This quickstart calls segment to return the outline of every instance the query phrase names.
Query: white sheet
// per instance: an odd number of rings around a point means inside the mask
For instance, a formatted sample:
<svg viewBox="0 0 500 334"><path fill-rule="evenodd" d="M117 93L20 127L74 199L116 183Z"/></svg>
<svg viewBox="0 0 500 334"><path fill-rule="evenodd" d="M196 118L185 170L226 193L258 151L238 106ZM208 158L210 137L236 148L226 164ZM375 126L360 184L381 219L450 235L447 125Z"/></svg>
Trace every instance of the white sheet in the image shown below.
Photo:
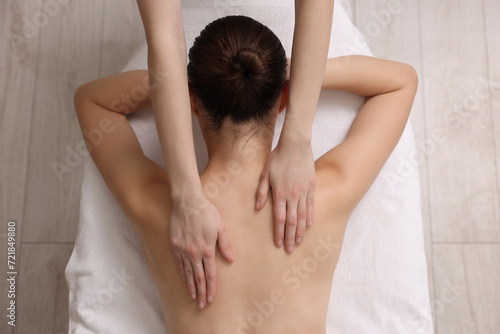
<svg viewBox="0 0 500 334"><path fill-rule="evenodd" d="M399 143L374 184L355 210L348 224L342 253L333 281L328 312L327 333L432 333L432 325L424 250L418 174L414 174L400 179L396 178L400 158L407 157L415 148L412 127L408 124ZM70 333L166 333L160 300L143 259L139 239L107 188L91 159L86 157L82 190L80 219L75 247L66 269L66 277L70 292ZM203 27L213 20L224 15L241 14L252 17L267 25L279 36L290 56L294 19L293 0L274 1L270 5L264 0L215 0L216 6L213 1L183 0L183 13L188 48ZM326 91L321 94L314 122L312 143L315 159L342 141L363 99L347 93ZM340 2L336 0L329 57L333 57L352 53L370 55L370 51L357 30L352 24ZM135 113L130 120L146 155L164 167L151 109ZM134 55L124 70L147 68L147 49L145 43ZM199 168L204 168L207 157L198 123L193 121ZM281 115L278 120L276 141L284 119Z"/></svg>

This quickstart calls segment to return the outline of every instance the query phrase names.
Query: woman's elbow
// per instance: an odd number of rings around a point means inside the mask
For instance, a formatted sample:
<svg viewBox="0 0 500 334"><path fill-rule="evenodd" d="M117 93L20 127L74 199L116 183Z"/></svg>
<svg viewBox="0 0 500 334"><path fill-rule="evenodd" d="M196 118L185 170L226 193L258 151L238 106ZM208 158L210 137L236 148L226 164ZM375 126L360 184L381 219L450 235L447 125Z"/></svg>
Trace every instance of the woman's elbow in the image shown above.
<svg viewBox="0 0 500 334"><path fill-rule="evenodd" d="M416 70L411 65L405 64L404 69L404 71L405 81L408 86L412 88L416 91L416 90L418 86L418 74Z"/></svg>
<svg viewBox="0 0 500 334"><path fill-rule="evenodd" d="M86 99L88 97L88 93L87 84L82 84L84 85L81 85L76 89L73 97L73 102L76 110L78 113L78 107L82 100Z"/></svg>

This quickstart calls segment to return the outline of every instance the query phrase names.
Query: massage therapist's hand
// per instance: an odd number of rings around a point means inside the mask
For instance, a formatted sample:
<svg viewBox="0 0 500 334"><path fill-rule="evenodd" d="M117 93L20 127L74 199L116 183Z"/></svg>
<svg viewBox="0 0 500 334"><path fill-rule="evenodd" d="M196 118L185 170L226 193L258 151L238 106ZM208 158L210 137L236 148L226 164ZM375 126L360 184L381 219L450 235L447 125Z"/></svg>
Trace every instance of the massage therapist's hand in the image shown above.
<svg viewBox="0 0 500 334"><path fill-rule="evenodd" d="M269 187L272 192L274 216L274 232L275 244L280 248L284 239L285 249L289 254L293 251L294 245L302 242L306 228L312 224L313 219L315 183L315 172L314 161L310 141L295 137L287 139L280 138L278 145L271 153L262 173L257 193L256 209L261 209L268 199Z"/></svg>
<svg viewBox="0 0 500 334"><path fill-rule="evenodd" d="M198 299L199 308L204 308L207 304L212 302L215 296L217 284L215 258L217 241L221 255L228 261L232 262L233 258L220 215L214 205L208 201L203 193L199 191L196 196L190 195L174 199L170 223L170 242L179 272L186 283L191 300Z"/></svg>

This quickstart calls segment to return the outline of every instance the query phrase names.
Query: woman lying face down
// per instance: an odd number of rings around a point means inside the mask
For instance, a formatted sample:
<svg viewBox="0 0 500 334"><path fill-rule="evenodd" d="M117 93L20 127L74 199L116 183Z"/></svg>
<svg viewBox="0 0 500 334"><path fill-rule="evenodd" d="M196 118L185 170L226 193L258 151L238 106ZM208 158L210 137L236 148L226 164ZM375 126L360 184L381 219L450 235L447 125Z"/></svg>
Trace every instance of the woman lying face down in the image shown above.
<svg viewBox="0 0 500 334"><path fill-rule="evenodd" d="M132 113L150 105L149 90L140 101L124 105L116 100L149 81L147 71L131 71L96 80L81 86L75 94L75 106L82 131L97 130L104 121L112 131L105 136L100 144L89 150L108 187L132 223L141 241L145 260L161 299L168 333L325 333L327 311L333 274L340 255L345 228L351 213L373 182L400 138L406 124L417 87L417 78L414 70L405 64L363 56L351 56L328 59L322 88L341 90L367 97L343 142L316 160L315 223L304 231L286 230L284 239L298 236L296 249L291 255L274 245L273 202L267 202L263 210L255 211L255 195L261 173L271 151L276 117L286 106L288 87L286 54L278 38L266 27L253 19L242 16L228 16L210 23L201 33L190 50L188 70L192 112L198 117L208 150L209 162L200 176L205 193L220 213L228 239L219 240L220 249L231 245L235 260L217 254L215 263L204 262L201 267L187 268L188 277L180 277L175 267L188 265L172 253L168 240L178 238L169 232L169 220L173 210L170 198L169 178L165 170L144 155L133 130L124 114ZM217 268L217 286L211 278L215 277L215 269L203 274L204 268ZM187 212L197 215L197 206L194 202ZM203 255L207 259L214 249L206 249ZM202 233L215 233L198 226Z"/></svg>

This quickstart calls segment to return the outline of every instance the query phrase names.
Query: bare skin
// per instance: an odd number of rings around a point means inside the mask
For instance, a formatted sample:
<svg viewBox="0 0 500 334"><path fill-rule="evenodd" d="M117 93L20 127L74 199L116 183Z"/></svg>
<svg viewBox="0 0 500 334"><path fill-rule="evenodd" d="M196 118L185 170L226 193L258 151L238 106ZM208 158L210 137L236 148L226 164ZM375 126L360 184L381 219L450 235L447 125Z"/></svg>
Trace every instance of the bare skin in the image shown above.
<svg viewBox="0 0 500 334"><path fill-rule="evenodd" d="M223 222L217 209L204 194L197 170L189 110L189 100L186 70L186 48L182 15L181 0L137 0L148 44L148 65L151 78L155 75L156 88L152 90L151 95L156 123L167 171L171 177L171 193L174 206L169 221L172 234L170 242L179 265L178 270L182 276L194 270L198 279L207 279L206 292L216 286L210 280L216 280L216 269L213 265L214 257L201 257L202 249L214 248L211 254L215 254L216 243L227 245L225 234L219 229ZM311 147L311 128L318 99L329 46L334 4L334 0L295 0L295 26L292 53L293 57L287 113L282 133L278 144L261 172L260 187L254 191L254 206L260 210L271 195L274 201L275 244L290 253L303 239L307 227L313 223L315 186L313 157ZM229 262L233 259L230 248L218 248ZM197 206L196 214L185 209ZM208 233L203 235L197 234L202 228ZM201 293L200 300L205 301L207 296ZM203 273L195 268L205 268ZM193 248L197 249L196 253L189 252Z"/></svg>
<svg viewBox="0 0 500 334"><path fill-rule="evenodd" d="M170 181L166 171L145 156L129 123L121 114L127 111L116 101L117 97L141 85L147 75L147 71L132 71L97 80L81 86L75 94L75 106L82 130L100 129L104 121L108 131L99 147L91 147L91 154L107 185L135 228L141 241L146 262L161 299L169 333L325 333L327 309L332 279L338 259L346 225L351 213L373 182L400 138L406 124L417 87L417 78L414 70L405 64L362 56L332 58L327 62L322 88L347 91L367 97L343 142L315 161L317 186L315 193L316 205L315 224L309 228L308 236L291 256L273 244L273 206L270 201L260 211L254 208L254 194L259 185L260 175L271 151L273 124L266 128L257 128L255 124L236 127L228 122L224 126L226 130L241 133L236 141L233 135L204 133L210 160L206 170L199 176L211 202L218 210L226 225L216 227L219 231L227 233L236 261L230 263L208 246L201 254L207 258L214 254L219 289L215 300L215 285L207 301L192 302L197 296L189 297L176 270L175 258L169 245L169 219L172 208ZM288 87L287 83L276 105L274 117L286 106ZM206 281L189 281L197 294L205 292ZM150 104L148 95L126 112L133 112ZM195 96L191 95L191 111L197 115L203 112L197 105ZM203 228L196 233L215 233Z"/></svg>

